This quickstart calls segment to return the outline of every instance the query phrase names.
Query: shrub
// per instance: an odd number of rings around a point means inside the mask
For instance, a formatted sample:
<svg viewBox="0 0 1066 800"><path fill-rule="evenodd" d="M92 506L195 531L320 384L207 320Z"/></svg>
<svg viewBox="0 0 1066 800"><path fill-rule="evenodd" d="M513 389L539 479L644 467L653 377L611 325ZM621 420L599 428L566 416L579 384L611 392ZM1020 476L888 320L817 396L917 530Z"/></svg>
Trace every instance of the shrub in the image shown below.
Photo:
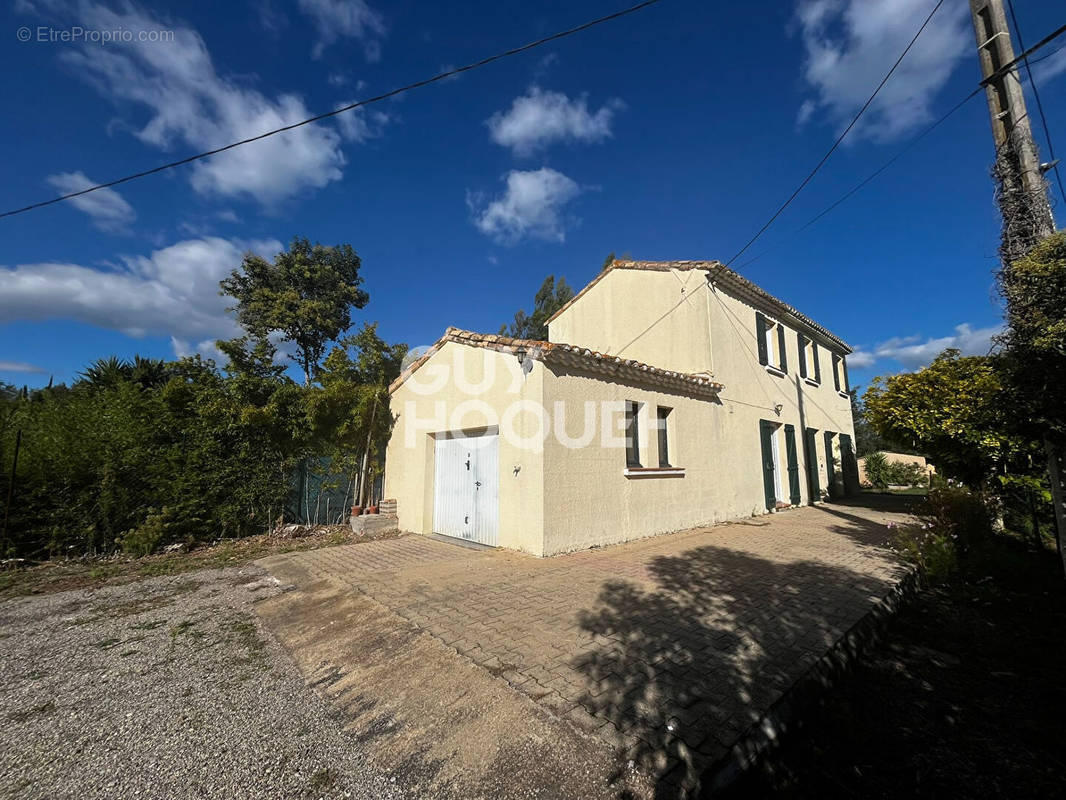
<svg viewBox="0 0 1066 800"><path fill-rule="evenodd" d="M995 502L949 479L932 489L916 513L918 524L901 526L889 523L894 538L893 549L904 558L917 566L927 580L937 582L944 580L957 570L959 563L987 545L995 529L997 510Z"/></svg>
<svg viewBox="0 0 1066 800"><path fill-rule="evenodd" d="M867 482L875 488L879 490L884 490L888 484L887 475L888 465L886 457L883 452L874 452L865 457L864 466Z"/></svg>
<svg viewBox="0 0 1066 800"><path fill-rule="evenodd" d="M898 462L886 464L885 479L889 485L917 487L928 484L928 474L926 468L916 462Z"/></svg>

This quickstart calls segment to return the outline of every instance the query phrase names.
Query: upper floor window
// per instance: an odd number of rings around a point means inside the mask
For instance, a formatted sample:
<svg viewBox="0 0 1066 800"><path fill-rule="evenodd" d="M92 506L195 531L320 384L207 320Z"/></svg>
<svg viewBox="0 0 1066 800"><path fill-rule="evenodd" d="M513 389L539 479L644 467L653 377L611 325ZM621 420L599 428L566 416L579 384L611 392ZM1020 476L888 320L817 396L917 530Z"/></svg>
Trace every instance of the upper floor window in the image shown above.
<svg viewBox="0 0 1066 800"><path fill-rule="evenodd" d="M836 354L833 354L832 361L834 384L835 389L842 394L847 394L850 388L848 378L846 363L844 358Z"/></svg>
<svg viewBox="0 0 1066 800"><path fill-rule="evenodd" d="M787 359L785 343L785 329L782 324L765 316L760 312L756 312L756 332L760 363L769 369L783 374L787 373Z"/></svg>
<svg viewBox="0 0 1066 800"><path fill-rule="evenodd" d="M802 333L797 333L797 338L799 357L799 364L800 376L813 383L821 383L819 349L817 343Z"/></svg>

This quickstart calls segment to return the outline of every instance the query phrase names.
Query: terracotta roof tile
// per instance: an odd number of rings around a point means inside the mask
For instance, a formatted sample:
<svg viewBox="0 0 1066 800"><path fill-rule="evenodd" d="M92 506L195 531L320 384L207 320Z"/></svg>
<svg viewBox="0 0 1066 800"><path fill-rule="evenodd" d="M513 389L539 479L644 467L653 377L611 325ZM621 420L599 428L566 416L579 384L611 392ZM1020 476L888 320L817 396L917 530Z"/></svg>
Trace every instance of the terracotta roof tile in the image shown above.
<svg viewBox="0 0 1066 800"><path fill-rule="evenodd" d="M516 354L522 351L527 356L548 364L555 364L626 380L636 379L666 388L684 389L714 396L724 387L707 373L691 374L664 369L633 360L608 355L577 345L515 338L491 334L485 334L449 327L441 338L424 354L405 369L389 388L390 393L394 392L405 380L448 342Z"/></svg>

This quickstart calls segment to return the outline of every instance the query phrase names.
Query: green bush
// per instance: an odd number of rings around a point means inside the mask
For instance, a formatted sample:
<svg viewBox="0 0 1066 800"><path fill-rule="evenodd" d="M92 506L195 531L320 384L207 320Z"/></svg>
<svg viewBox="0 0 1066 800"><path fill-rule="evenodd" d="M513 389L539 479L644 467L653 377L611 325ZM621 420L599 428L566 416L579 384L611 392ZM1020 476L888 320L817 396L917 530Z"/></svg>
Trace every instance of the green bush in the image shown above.
<svg viewBox="0 0 1066 800"><path fill-rule="evenodd" d="M928 474L926 468L915 462L896 462L888 464L885 473L885 477L889 485L916 487L928 484Z"/></svg>
<svg viewBox="0 0 1066 800"><path fill-rule="evenodd" d="M889 482L887 477L888 465L886 457L883 452L875 452L865 456L864 466L867 482L876 489L883 491L887 486Z"/></svg>
<svg viewBox="0 0 1066 800"><path fill-rule="evenodd" d="M997 512L996 502L952 480L935 485L916 513L918 524L899 526L892 523L888 526L892 532L894 550L904 558L915 564L929 581L938 582L947 578L958 569L960 562L987 548L995 531Z"/></svg>

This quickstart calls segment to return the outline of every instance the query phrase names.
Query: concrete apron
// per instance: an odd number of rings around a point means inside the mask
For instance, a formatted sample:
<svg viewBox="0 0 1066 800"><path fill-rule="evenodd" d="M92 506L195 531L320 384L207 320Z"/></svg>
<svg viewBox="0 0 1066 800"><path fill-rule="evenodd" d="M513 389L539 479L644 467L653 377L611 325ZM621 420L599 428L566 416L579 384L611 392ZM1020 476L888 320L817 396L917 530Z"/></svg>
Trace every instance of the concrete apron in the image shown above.
<svg viewBox="0 0 1066 800"><path fill-rule="evenodd" d="M559 720L491 672L475 664L375 600L327 579L313 579L297 562L281 557L259 562L284 584L295 587L256 606L264 623L289 652L309 683L332 707L340 723L372 761L414 797L467 798L584 798L651 797L651 781L618 763L609 745Z"/></svg>

